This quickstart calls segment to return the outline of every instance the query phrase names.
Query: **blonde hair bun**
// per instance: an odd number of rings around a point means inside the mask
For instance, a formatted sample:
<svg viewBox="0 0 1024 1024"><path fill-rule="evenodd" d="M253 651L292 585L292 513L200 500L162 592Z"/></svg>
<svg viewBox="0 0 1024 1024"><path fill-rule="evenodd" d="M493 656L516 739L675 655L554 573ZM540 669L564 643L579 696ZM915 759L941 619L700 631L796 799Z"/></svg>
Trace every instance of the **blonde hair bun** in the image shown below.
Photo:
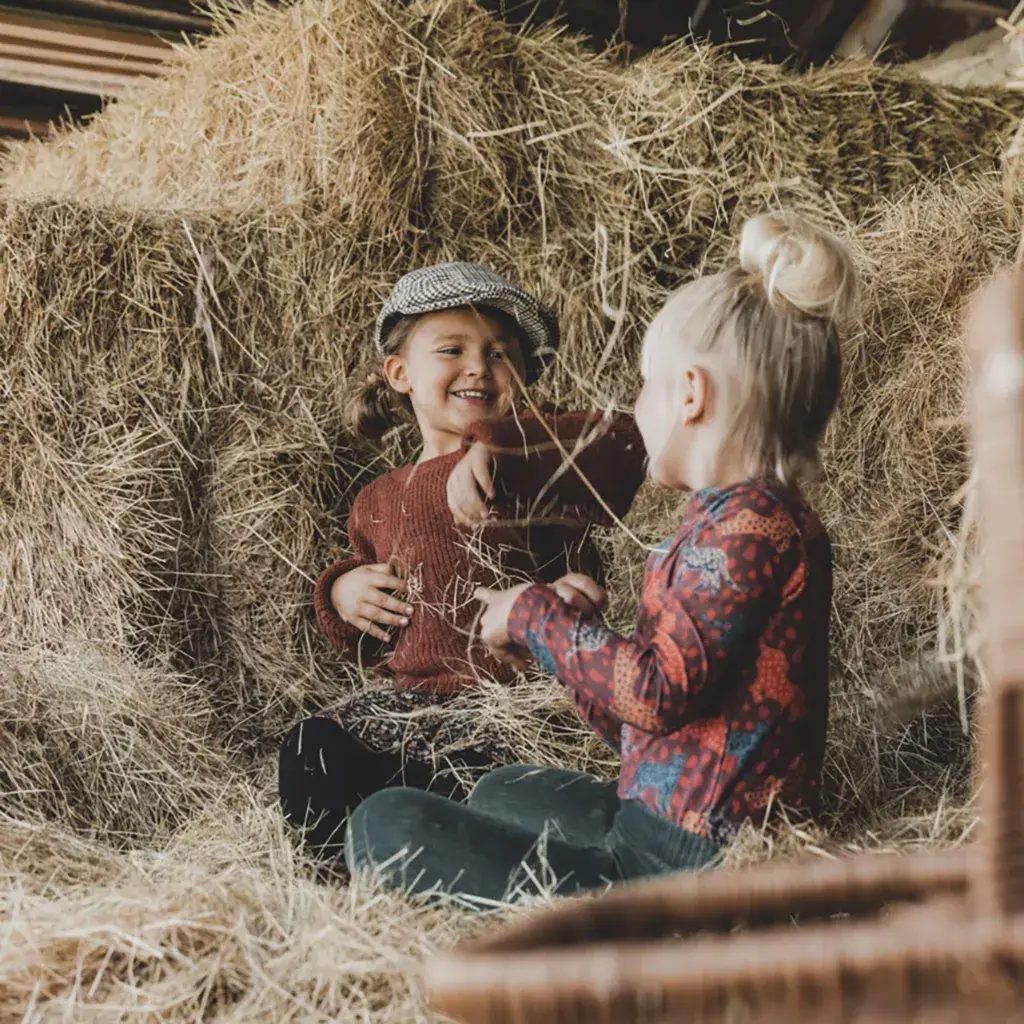
<svg viewBox="0 0 1024 1024"><path fill-rule="evenodd" d="M807 316L841 322L849 315L856 299L856 274L852 258L846 246L837 238L792 214L774 213L761 215L746 221L742 231L740 245L740 262L743 269L760 279L771 304L775 305L781 300Z"/></svg>

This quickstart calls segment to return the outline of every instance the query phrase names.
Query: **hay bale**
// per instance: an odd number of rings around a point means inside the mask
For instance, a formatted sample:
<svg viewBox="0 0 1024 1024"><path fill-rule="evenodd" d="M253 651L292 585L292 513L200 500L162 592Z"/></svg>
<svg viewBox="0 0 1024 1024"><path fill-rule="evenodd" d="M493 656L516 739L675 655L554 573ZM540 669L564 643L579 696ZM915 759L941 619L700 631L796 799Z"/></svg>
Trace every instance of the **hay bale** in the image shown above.
<svg viewBox="0 0 1024 1024"><path fill-rule="evenodd" d="M4 239L0 288L0 376L4 387L0 424L4 455L0 465L0 632L5 650L67 640L119 645L149 662L173 663L178 650L192 643L199 630L194 587L177 587L178 578L193 577L200 557L191 528L196 464L190 453L189 364L199 363L192 312L179 287L186 253L178 242L121 213L95 219L87 211L59 205L27 208L12 204L0 209L0 235Z"/></svg>
<svg viewBox="0 0 1024 1024"><path fill-rule="evenodd" d="M0 638L6 651L89 643L142 668L156 667L202 679L227 735L239 731L277 737L309 695L337 696L337 680L347 678L312 625L308 578L337 546L349 479L340 416L346 362L335 359L336 316L365 324L373 291L356 285L346 299L326 290L337 311L323 306L323 293L296 285L330 275L318 262L324 235L315 234L295 260L295 232L271 226L134 215L61 203L10 203L0 209L5 255L0 281L0 422L5 452L0 464ZM260 612L257 593L272 593L269 611Z"/></svg>
<svg viewBox="0 0 1024 1024"><path fill-rule="evenodd" d="M10 195L80 196L135 208L327 211L339 226L369 245L394 238L414 249L426 231L456 237L474 232L511 243L525 230L588 231L595 218L615 231L634 218L661 233L670 226L676 245L658 249L657 260L687 265L706 243L705 232L741 208L768 200L829 202L850 216L882 194L895 194L923 176L990 169L1004 134L1024 108L1021 97L984 89L963 92L925 84L911 73L848 61L802 76L682 42L656 51L630 67L589 51L554 28L519 34L467 0L392 5L388 0L304 0L285 8L224 17L225 34L183 54L167 76L140 84L89 125L46 144L33 142L15 148L2 179Z"/></svg>
<svg viewBox="0 0 1024 1024"><path fill-rule="evenodd" d="M964 417L966 362L960 338L964 302L990 273L1014 260L1021 233L1019 204L995 177L960 187L931 188L884 207L877 218L866 222L854 238L866 279L865 314L860 330L845 339L846 378L840 412L829 432L824 477L818 498L836 542L836 626L834 669L837 682L831 758L845 794L870 807L907 793L912 802L932 799L921 787L948 778L964 788L968 780L969 743L962 708L955 707L910 735L903 727L877 744L878 711L935 687L936 667L949 678L957 667L946 665L943 577L957 557L969 463ZM864 756L870 743L878 757Z"/></svg>
<svg viewBox="0 0 1024 1024"><path fill-rule="evenodd" d="M352 500L350 480L360 478L358 467L345 465L346 450L337 451L323 430L337 425L316 416L322 410L306 405L301 395L282 394L283 408L240 404L215 411L210 422L211 451L206 480L210 556L220 571L216 583L218 599L219 663L227 677L218 681L221 710L246 732L280 736L315 695L319 707L341 694L337 686L346 679L350 688L356 681L338 661L317 626L310 604L316 572L340 551L338 541L345 536L337 514Z"/></svg>
<svg viewBox="0 0 1024 1024"><path fill-rule="evenodd" d="M196 684L152 670L133 669L109 653L85 646L68 645L60 652L43 649L0 655L0 786L4 793L4 814L53 823L101 837L107 845L144 845L168 837L219 794L231 771L231 760L211 738L211 707Z"/></svg>

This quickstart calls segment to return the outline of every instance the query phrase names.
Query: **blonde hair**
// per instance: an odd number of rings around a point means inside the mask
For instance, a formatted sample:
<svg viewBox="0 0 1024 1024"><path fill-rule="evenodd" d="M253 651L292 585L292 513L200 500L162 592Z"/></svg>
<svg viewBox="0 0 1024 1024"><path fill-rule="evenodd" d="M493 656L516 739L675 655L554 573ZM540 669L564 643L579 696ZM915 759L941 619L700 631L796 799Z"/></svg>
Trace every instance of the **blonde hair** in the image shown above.
<svg viewBox="0 0 1024 1024"><path fill-rule="evenodd" d="M838 400L841 376L841 359L837 329L852 313L857 291L856 271L848 249L838 239L790 213L765 214L747 221L742 229L738 267L701 280L698 317L705 327L696 344L699 350L723 355L737 375L741 396L734 423L753 475L771 471L787 484L816 471L818 462L818 446Z"/></svg>

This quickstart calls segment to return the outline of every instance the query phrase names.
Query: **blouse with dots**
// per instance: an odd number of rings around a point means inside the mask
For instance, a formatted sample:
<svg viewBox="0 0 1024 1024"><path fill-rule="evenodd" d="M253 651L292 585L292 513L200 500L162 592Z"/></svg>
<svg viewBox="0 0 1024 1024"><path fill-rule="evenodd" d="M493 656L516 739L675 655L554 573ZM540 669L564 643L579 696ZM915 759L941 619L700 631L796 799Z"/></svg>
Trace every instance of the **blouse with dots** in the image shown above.
<svg viewBox="0 0 1024 1024"><path fill-rule="evenodd" d="M584 719L622 756L619 797L642 802L653 812L688 831L725 844L747 819L759 825L773 808L813 814L818 806L828 710L828 636L832 583L831 544L819 520L797 489L772 478L758 478L724 488L710 488L694 493L677 534L659 545L647 563L636 629L628 639L607 628L599 618L578 613L545 585L530 586L515 602L508 626L512 641L528 647L539 663L569 688Z"/></svg>

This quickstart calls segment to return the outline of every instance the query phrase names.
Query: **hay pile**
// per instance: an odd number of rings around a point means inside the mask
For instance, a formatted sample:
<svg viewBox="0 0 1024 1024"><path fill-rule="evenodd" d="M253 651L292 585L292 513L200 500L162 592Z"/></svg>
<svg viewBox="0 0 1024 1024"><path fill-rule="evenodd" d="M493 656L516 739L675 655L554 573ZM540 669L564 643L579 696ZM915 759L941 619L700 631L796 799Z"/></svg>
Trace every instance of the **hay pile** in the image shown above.
<svg viewBox="0 0 1024 1024"><path fill-rule="evenodd" d="M1000 151L1024 105L1016 95L929 87L903 73L853 63L799 77L679 44L626 68L548 30L519 36L464 0L398 6L378 0L304 0L293 7L242 16L164 80L144 84L85 129L12 151L0 196L0 698L0 779L8 821L0 830L0 868L8 874L0 975L5 1008L47 1016L107 1011L166 1019L423 1019L411 981L402 980L411 955L468 925L454 912L430 915L365 891L329 892L312 881L276 827L271 785L274 742L305 708L326 708L360 683L317 635L310 606L312 577L342 544L346 505L360 485L402 457L401 438L381 454L356 445L341 426L345 383L366 352L367 330L392 279L411 265L447 257L481 258L542 293L562 315L565 358L541 391L575 405L628 401L635 390L638 337L667 288L728 256L738 218L776 200L808 211L849 237L867 282L865 316L846 337L847 385L817 496L837 543L834 731L831 753L833 844L960 839L970 815L947 804L964 780L965 749L956 712L880 729L879 715L935 658L943 566L953 552L966 473L958 310L976 281L1016 252L1020 220L998 172ZM565 698L543 679L478 701L531 759L599 766L597 748L558 724ZM628 623L645 553L627 536L608 537L617 622ZM670 532L678 500L645 492L629 522L644 542ZM607 344L607 370L593 370Z"/></svg>
<svg viewBox="0 0 1024 1024"><path fill-rule="evenodd" d="M399 12L385 0L305 0L286 10L239 17L226 34L181 59L177 72L139 87L89 127L55 142L19 146L2 178L9 195L83 196L131 208L198 211L293 209L307 219L321 213L370 245L452 242L467 235L505 242L546 229L552 243L564 232L589 234L595 220L616 232L628 221L658 235L660 261L685 268L707 247L707 231L772 199L809 202L849 215L926 177L991 168L1007 127L1024 109L1024 99L989 90L958 93L928 86L907 72L852 61L797 78L776 66L752 64L679 42L626 69L546 29L522 37L472 5L414 3Z"/></svg>

